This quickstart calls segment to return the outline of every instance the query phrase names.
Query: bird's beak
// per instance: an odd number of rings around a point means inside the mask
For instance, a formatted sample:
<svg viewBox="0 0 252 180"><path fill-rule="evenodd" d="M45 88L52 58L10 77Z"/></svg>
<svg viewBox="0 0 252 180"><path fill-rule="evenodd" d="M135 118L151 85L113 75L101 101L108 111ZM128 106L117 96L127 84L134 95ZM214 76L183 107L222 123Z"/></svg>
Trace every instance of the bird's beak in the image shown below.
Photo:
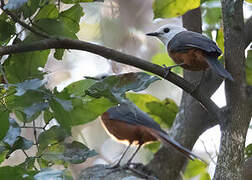
<svg viewBox="0 0 252 180"><path fill-rule="evenodd" d="M148 33L145 35L150 36L157 36L161 33L156 32L152 32L154 33Z"/></svg>

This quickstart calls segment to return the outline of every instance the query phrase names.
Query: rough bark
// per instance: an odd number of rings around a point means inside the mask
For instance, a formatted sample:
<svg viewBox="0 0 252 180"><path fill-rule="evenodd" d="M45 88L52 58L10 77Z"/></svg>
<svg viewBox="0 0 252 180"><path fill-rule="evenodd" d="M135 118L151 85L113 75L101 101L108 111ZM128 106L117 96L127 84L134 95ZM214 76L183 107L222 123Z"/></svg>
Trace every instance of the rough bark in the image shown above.
<svg viewBox="0 0 252 180"><path fill-rule="evenodd" d="M179 112L170 131L171 136L176 140L186 147L191 149L198 138L205 130L212 127L217 124L217 120L212 118L211 114L210 114L204 109L200 103L187 93L183 92L181 103L180 107ZM180 172L184 165L185 165L186 159L173 149L161 148L155 155L153 159L148 166L154 171L160 180L164 180L168 178L173 180L180 179ZM216 90L221 84L222 80L209 70L205 72L196 72L184 71L184 78L191 82L200 85L197 87L203 91L206 96L210 97ZM199 8L194 10L190 11L183 16L183 24L187 29L192 31L201 32L201 13Z"/></svg>
<svg viewBox="0 0 252 180"><path fill-rule="evenodd" d="M222 0L222 10L224 31L225 61L227 70L231 73L235 80L234 82L226 81L225 86L227 105L229 109L229 116L222 120L220 124L221 126L221 142L214 180L242 180L242 168L244 160L244 150L247 130L250 122L250 113L251 109L248 108L248 105L246 89L245 68L245 46L244 33L243 10L242 8L243 4L243 0Z"/></svg>
<svg viewBox="0 0 252 180"><path fill-rule="evenodd" d="M158 179L153 176L149 175L150 172L147 170L140 167L140 168L134 170L139 171L142 173L145 172L144 176L141 175L129 170L119 169L111 169L109 165L96 165L85 169L82 171L77 179L80 180L100 180L98 179L107 180L142 180L146 179L151 180L156 180Z"/></svg>

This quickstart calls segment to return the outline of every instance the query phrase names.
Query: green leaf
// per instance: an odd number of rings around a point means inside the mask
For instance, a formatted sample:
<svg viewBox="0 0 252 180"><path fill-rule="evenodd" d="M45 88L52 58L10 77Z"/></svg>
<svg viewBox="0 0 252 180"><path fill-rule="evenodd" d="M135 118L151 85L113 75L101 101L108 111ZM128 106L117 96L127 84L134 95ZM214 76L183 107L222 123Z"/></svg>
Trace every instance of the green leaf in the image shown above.
<svg viewBox="0 0 252 180"><path fill-rule="evenodd" d="M60 21L57 19L39 19L39 20L35 22L36 27L38 27L44 32L50 35L58 37L65 37L73 39L77 39L77 37L73 31L73 30L69 29L72 27L68 27L64 22Z"/></svg>
<svg viewBox="0 0 252 180"><path fill-rule="evenodd" d="M149 110L148 114L149 113L152 117L155 116L156 116L160 118L160 123L158 120L157 122L162 126L165 128L170 128L172 125L177 113L178 113L178 107L174 101L170 99L166 98L164 101L160 102L150 102L146 103L146 106Z"/></svg>
<svg viewBox="0 0 252 180"><path fill-rule="evenodd" d="M7 133L4 139L3 138L3 142L9 145L9 146L13 146L13 145L18 139L19 134L20 136L21 130L21 129L14 119L10 118L9 119L9 125L10 125Z"/></svg>
<svg viewBox="0 0 252 180"><path fill-rule="evenodd" d="M154 18L169 18L183 15L183 14L192 9L194 9L200 6L200 0L155 0L153 6L154 14Z"/></svg>
<svg viewBox="0 0 252 180"><path fill-rule="evenodd" d="M67 110L63 108L61 104L54 99L51 99L50 104L50 108L52 109L53 115L57 121L58 121L61 126L69 131L70 131L71 127L71 126L73 123L73 119L71 117L71 113L68 112L70 111L65 111Z"/></svg>
<svg viewBox="0 0 252 180"><path fill-rule="evenodd" d="M27 0L29 1L25 4L24 5L21 9L23 13L24 19L25 19L32 16L37 10L39 8L39 4L40 0Z"/></svg>
<svg viewBox="0 0 252 180"><path fill-rule="evenodd" d="M6 156L8 152L8 148L7 150L8 147L9 146L2 141L0 141L0 165L6 158Z"/></svg>
<svg viewBox="0 0 252 180"><path fill-rule="evenodd" d="M217 33L216 42L218 46L222 51L224 54L224 37L223 28L219 28L221 29L218 29Z"/></svg>
<svg viewBox="0 0 252 180"><path fill-rule="evenodd" d="M64 54L64 51L66 50L62 49L56 49L54 54L54 58L59 59L57 60L61 60Z"/></svg>
<svg viewBox="0 0 252 180"><path fill-rule="evenodd" d="M73 180L72 176L69 174L71 173L66 170L58 170L48 169L44 169L40 172L38 173L33 177L37 180L46 180L50 179L51 180Z"/></svg>
<svg viewBox="0 0 252 180"><path fill-rule="evenodd" d="M15 83L22 82L26 80L31 78L38 77L42 78L42 73L38 71L38 67L44 67L45 63L47 62L47 58L49 54L50 50L45 50L43 51L36 51L24 53L14 54L10 55L5 61L4 64L4 68L6 72L6 76L10 84L11 83Z"/></svg>
<svg viewBox="0 0 252 180"><path fill-rule="evenodd" d="M187 166L185 171L184 176L189 179L190 178L194 177L202 173L205 173L206 171L207 165L203 162L199 160L195 159L197 160L192 161L190 160Z"/></svg>
<svg viewBox="0 0 252 180"><path fill-rule="evenodd" d="M26 108L31 106L35 103L44 102L45 94L41 92L37 91L28 90L26 93L21 96L19 96L11 95L6 98L6 102L7 108L13 110L22 111Z"/></svg>
<svg viewBox="0 0 252 180"><path fill-rule="evenodd" d="M0 125L1 123L0 132L0 141L3 139L8 131L9 127L9 111L3 111L5 112L0 112Z"/></svg>
<svg viewBox="0 0 252 180"><path fill-rule="evenodd" d="M53 115L52 111L51 113L49 109L49 108L45 110L43 116L44 114L43 118L44 116L44 122L47 124L54 118Z"/></svg>
<svg viewBox="0 0 252 180"><path fill-rule="evenodd" d="M143 147L148 149L154 154L160 149L161 145L162 144L158 141L154 142L144 145L146 146Z"/></svg>
<svg viewBox="0 0 252 180"><path fill-rule="evenodd" d="M252 0L246 0L246 2L251 3L252 3Z"/></svg>
<svg viewBox="0 0 252 180"><path fill-rule="evenodd" d="M1 28L0 35L0 45L2 45L6 43L8 43L11 38L12 35L15 34L16 30L15 25L5 21L5 20L0 19L0 30Z"/></svg>
<svg viewBox="0 0 252 180"><path fill-rule="evenodd" d="M25 137L18 136L15 142L12 146L13 147L8 148L9 150L8 155L7 153L7 157L13 152L16 150L20 149L25 150L30 149L32 147L33 143L33 142L24 138Z"/></svg>
<svg viewBox="0 0 252 180"><path fill-rule="evenodd" d="M110 99L111 102L121 102L125 97L125 92L132 90L136 92L146 89L150 84L158 80L160 80L159 78L155 76L151 76L146 73L140 72L136 73L128 73L115 76L110 76L103 79L97 82L85 91L87 95L97 98L104 97Z"/></svg>
<svg viewBox="0 0 252 180"><path fill-rule="evenodd" d="M83 144L79 142L75 141L74 141L71 143L59 144L52 146L51 145L45 153L43 153L43 159L55 163L63 164L61 163L68 162L74 164L78 164L86 161L87 158L97 155L97 153L93 150L91 150Z"/></svg>
<svg viewBox="0 0 252 180"><path fill-rule="evenodd" d="M80 97L84 95L85 94L85 90L86 90L92 85L97 82L94 80L88 79L84 79L86 80L81 80L73 83L66 87L63 91L67 93L68 94L69 94L73 97Z"/></svg>
<svg viewBox="0 0 252 180"><path fill-rule="evenodd" d="M170 66L171 66L175 65L174 61L170 58L167 52L163 53L158 53L153 56L151 62L155 64L157 64L161 66L165 65L169 67ZM181 67L175 67L171 69L173 70L171 71L173 71L178 74L182 74L182 72L183 72Z"/></svg>
<svg viewBox="0 0 252 180"><path fill-rule="evenodd" d="M48 130L41 133L38 138L39 148L39 152L41 153L50 145L56 144L63 141L67 137L71 135L63 128L58 126L53 126Z"/></svg>
<svg viewBox="0 0 252 180"><path fill-rule="evenodd" d="M219 29L221 25L222 20L221 5L220 1L218 0L210 0L212 1L207 1L202 4L201 7L202 12L202 16L204 27L205 29L210 30Z"/></svg>
<svg viewBox="0 0 252 180"><path fill-rule="evenodd" d="M170 128L175 118L178 111L178 107L174 101L170 99L166 98L166 99L162 101L155 97L151 95L147 94L141 94L131 93L127 93L127 98L128 98L138 106L139 108L147 113L157 122L163 127L166 128Z"/></svg>
<svg viewBox="0 0 252 180"><path fill-rule="evenodd" d="M249 50L248 53L246 60L246 79L248 84L251 85L252 85L252 50Z"/></svg>
<svg viewBox="0 0 252 180"><path fill-rule="evenodd" d="M21 167L28 170L33 170L36 158L34 157L27 157L25 161L23 163L19 164L19 167Z"/></svg>
<svg viewBox="0 0 252 180"><path fill-rule="evenodd" d="M135 104L136 104L138 108L139 108L143 111L147 113L149 112L149 110L146 106L146 103L151 102L155 102L155 101L159 102L161 101L157 98L149 94L140 94L128 92L126 95L127 98Z"/></svg>
<svg viewBox="0 0 252 180"><path fill-rule="evenodd" d="M16 84L13 85L18 87L16 88L17 92L14 94L17 96L21 96L26 93L27 90L35 90L39 88L45 84L45 81L38 79L33 79L29 80L25 80L24 82Z"/></svg>
<svg viewBox="0 0 252 180"><path fill-rule="evenodd" d="M247 159L251 157L252 157L252 143L250 144L247 146L246 145L245 152L245 158Z"/></svg>
<svg viewBox="0 0 252 180"><path fill-rule="evenodd" d="M35 173L35 171L29 171L21 167L17 166L12 167L8 166L2 166L4 167L0 167L0 175L1 179L19 180L34 180L33 176Z"/></svg>
<svg viewBox="0 0 252 180"><path fill-rule="evenodd" d="M40 19L54 19L58 18L59 12L55 4L49 4L45 6L40 9L36 16L35 15L34 21L36 21Z"/></svg>
<svg viewBox="0 0 252 180"><path fill-rule="evenodd" d="M202 173L199 180L211 180L209 173L205 172L206 173Z"/></svg>
<svg viewBox="0 0 252 180"><path fill-rule="evenodd" d="M75 141L71 142L73 143L64 144L65 148L64 154L64 160L74 164L82 163L82 162L86 161L87 158L92 157L97 155L97 153L93 150L91 150L83 144L79 142Z"/></svg>
<svg viewBox="0 0 252 180"><path fill-rule="evenodd" d="M77 33L80 29L79 25L80 19L84 14L83 12L83 8L78 4L75 5L68 9L60 13L59 18L61 22L62 22L70 29L75 33Z"/></svg>

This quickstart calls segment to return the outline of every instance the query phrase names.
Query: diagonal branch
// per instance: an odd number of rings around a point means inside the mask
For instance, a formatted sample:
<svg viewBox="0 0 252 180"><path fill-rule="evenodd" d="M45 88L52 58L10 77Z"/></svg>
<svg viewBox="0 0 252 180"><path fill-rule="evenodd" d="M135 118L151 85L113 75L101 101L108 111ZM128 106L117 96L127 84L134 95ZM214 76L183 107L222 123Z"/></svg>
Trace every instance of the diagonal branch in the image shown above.
<svg viewBox="0 0 252 180"><path fill-rule="evenodd" d="M103 46L90 43L78 40L74 40L65 38L53 38L49 39L45 39L28 44L17 44L9 46L1 47L0 50L0 56L10 54L40 50L53 49L51 48L60 49L73 49L87 51L104 57L115 61L121 63L133 66L149 72L151 72L159 76L164 77L166 73L162 67L139 58L129 55L120 52ZM219 109L213 101L209 97L205 96L201 88L196 89L195 86L179 76L171 72L167 75L165 79L173 83L181 88L185 91L190 94L202 104L214 117L214 119L220 119L220 113Z"/></svg>

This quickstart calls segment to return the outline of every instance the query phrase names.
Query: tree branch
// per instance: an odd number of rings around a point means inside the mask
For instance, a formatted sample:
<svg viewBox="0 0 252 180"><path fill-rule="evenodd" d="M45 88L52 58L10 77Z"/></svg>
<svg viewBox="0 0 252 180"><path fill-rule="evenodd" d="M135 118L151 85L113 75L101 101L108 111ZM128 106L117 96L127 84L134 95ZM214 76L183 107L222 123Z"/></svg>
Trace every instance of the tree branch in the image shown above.
<svg viewBox="0 0 252 180"><path fill-rule="evenodd" d="M87 51L104 57L115 61L121 63L133 66L149 72L151 72L159 76L164 77L166 73L163 67L157 65L136 57L122 53L118 51L99 45L94 44L78 40L74 40L65 38L53 38L49 39L42 40L28 44L17 44L10 46L0 47L0 56L10 54L33 51L51 49L53 48L58 49L73 49ZM213 101L209 98L205 96L203 92L199 89L195 89L195 86L174 73L170 72L165 79L166 79L178 86L191 95L196 99L207 109L211 112L216 119L221 116L219 114L219 109Z"/></svg>

